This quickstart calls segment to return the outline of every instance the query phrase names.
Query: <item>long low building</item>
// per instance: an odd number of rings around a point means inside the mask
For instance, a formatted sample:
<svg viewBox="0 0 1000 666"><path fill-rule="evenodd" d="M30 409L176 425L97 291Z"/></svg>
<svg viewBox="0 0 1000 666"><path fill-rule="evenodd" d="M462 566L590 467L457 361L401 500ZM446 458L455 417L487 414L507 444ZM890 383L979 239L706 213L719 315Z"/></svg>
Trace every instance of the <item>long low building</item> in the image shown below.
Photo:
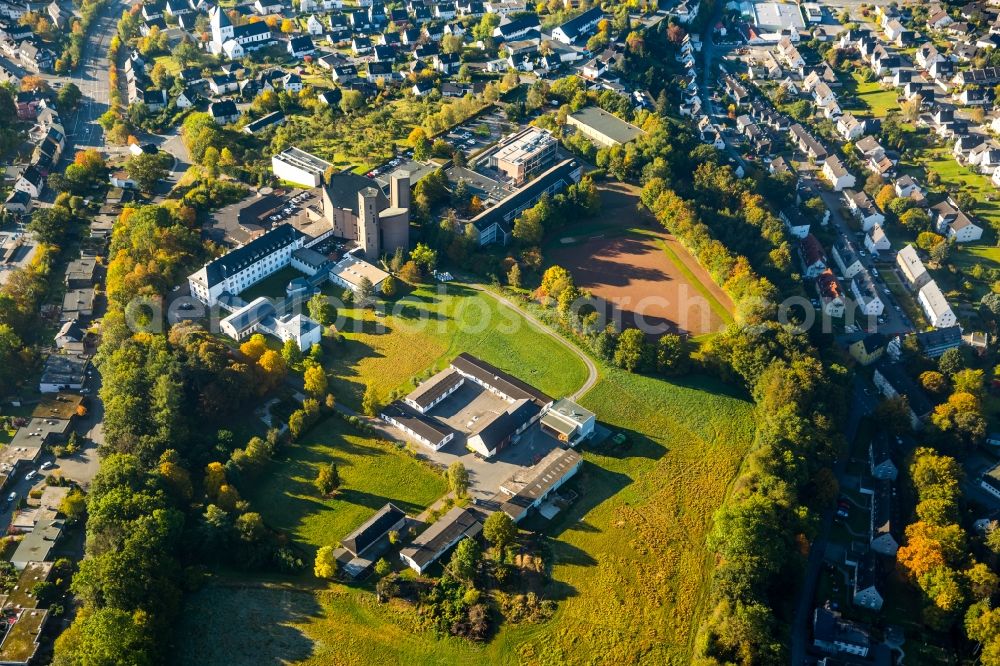
<svg viewBox="0 0 1000 666"><path fill-rule="evenodd" d="M404 402L400 401L395 401L381 410L380 417L388 423L395 426L420 442L436 451L441 449L454 438L455 432L439 421L417 411Z"/></svg>
<svg viewBox="0 0 1000 666"><path fill-rule="evenodd" d="M595 106L588 106L575 113L568 115L566 120L567 124L575 128L581 133L601 146L608 147L625 144L637 138L643 134L643 130Z"/></svg>
<svg viewBox="0 0 1000 666"><path fill-rule="evenodd" d="M403 399L406 404L422 414L427 412L461 387L464 383L465 378L452 368L448 367L422 383Z"/></svg>
<svg viewBox="0 0 1000 666"><path fill-rule="evenodd" d="M413 540L411 544L400 551L400 559L420 575L451 548L464 538L475 538L482 530L483 526L476 513L467 508L454 507Z"/></svg>
<svg viewBox="0 0 1000 666"><path fill-rule="evenodd" d="M505 411L495 413L477 423L477 430L469 436L466 447L486 457L491 457L518 438L520 434L537 421L553 402L551 397L523 381L467 353L462 353L452 361L452 367L457 373L503 399L509 405Z"/></svg>
<svg viewBox="0 0 1000 666"><path fill-rule="evenodd" d="M574 450L557 448L544 457L539 463L528 469L518 471L500 486L501 493L510 497L501 504L501 509L516 522L521 521L532 508L537 508L556 490L577 473L583 462L582 456Z"/></svg>

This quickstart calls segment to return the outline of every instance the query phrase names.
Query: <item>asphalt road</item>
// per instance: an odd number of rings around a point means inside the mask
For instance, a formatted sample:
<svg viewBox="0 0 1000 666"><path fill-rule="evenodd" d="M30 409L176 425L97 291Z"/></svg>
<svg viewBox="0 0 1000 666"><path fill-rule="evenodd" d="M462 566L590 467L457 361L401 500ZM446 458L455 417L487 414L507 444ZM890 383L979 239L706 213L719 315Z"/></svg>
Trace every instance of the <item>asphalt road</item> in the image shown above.
<svg viewBox="0 0 1000 666"><path fill-rule="evenodd" d="M80 63L75 72L65 77L47 77L53 85L63 85L72 82L80 89L83 95L80 105L72 118L65 119L68 146L65 154L70 157L74 154L75 150L69 150L70 146L76 149L95 148L104 150L104 132L96 120L109 109L110 97L107 51L111 39L116 29L116 18L110 10L106 10L92 25L90 36L85 43Z"/></svg>

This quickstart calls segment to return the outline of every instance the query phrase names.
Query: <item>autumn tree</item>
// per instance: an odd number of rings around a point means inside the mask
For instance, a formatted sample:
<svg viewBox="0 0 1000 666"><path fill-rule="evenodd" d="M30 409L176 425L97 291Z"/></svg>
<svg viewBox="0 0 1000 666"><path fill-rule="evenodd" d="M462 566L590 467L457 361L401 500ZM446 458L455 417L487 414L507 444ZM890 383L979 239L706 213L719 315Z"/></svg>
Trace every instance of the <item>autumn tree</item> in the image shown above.
<svg viewBox="0 0 1000 666"><path fill-rule="evenodd" d="M304 371L304 387L307 393L315 397L319 397L325 395L328 389L328 381L326 373L322 366L318 365L312 365Z"/></svg>
<svg viewBox="0 0 1000 666"><path fill-rule="evenodd" d="M362 412L366 415L372 417L377 415L381 408L381 401L374 383L367 383L365 391L362 400Z"/></svg>
<svg viewBox="0 0 1000 666"><path fill-rule="evenodd" d="M314 562L314 574L317 578L324 579L331 579L337 574L337 561L334 555L334 548L331 546L322 546L317 551Z"/></svg>
<svg viewBox="0 0 1000 666"><path fill-rule="evenodd" d="M313 483L317 490L322 496L330 496L341 484L338 470L336 464L332 462L327 465L322 465L319 469L316 477Z"/></svg>
<svg viewBox="0 0 1000 666"><path fill-rule="evenodd" d="M513 543L517 535L518 531L516 524L507 514L502 511L496 511L487 518L483 525L483 535L496 549L499 555L505 548Z"/></svg>
<svg viewBox="0 0 1000 666"><path fill-rule="evenodd" d="M463 463L459 461L455 461L447 468L447 477L449 486L456 496L460 497L464 497L468 489L469 483L469 474Z"/></svg>

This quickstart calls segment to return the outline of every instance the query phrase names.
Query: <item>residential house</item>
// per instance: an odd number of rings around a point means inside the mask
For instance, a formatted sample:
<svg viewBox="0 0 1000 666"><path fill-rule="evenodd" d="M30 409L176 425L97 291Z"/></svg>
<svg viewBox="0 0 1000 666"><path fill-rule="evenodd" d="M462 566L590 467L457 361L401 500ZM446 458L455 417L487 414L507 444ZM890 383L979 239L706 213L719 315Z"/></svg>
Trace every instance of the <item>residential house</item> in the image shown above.
<svg viewBox="0 0 1000 666"><path fill-rule="evenodd" d="M898 474L898 468L891 457L891 442L888 434L881 431L872 436L869 446L869 473L876 479L881 480L896 481Z"/></svg>
<svg viewBox="0 0 1000 666"><path fill-rule="evenodd" d="M806 278L814 278L827 269L826 258L822 245L814 235L808 234L806 237L799 241L798 250L799 257L803 267L803 272Z"/></svg>
<svg viewBox="0 0 1000 666"><path fill-rule="evenodd" d="M950 198L930 208L933 222L938 233L944 235L955 242L960 243L977 241L982 237L983 231L982 227L972 222L972 220L958 208L956 203Z"/></svg>
<svg viewBox="0 0 1000 666"><path fill-rule="evenodd" d="M852 141L857 139L864 133L865 127L864 122L857 120L853 114L847 112L840 116L837 121L836 127L838 132L845 141Z"/></svg>
<svg viewBox="0 0 1000 666"><path fill-rule="evenodd" d="M954 21L947 11L942 9L929 16L927 20L927 26L928 30L940 30L951 25Z"/></svg>
<svg viewBox="0 0 1000 666"><path fill-rule="evenodd" d="M811 224L804 216L797 207L786 207L779 212L779 217L784 224L790 236L795 238L804 239L809 235Z"/></svg>
<svg viewBox="0 0 1000 666"><path fill-rule="evenodd" d="M838 318L843 316L846 308L846 301L842 290L836 277L830 269L826 269L816 277L816 287L820 299L822 312L829 317Z"/></svg>
<svg viewBox="0 0 1000 666"><path fill-rule="evenodd" d="M871 647L871 639L868 631L860 624L842 618L839 612L823 607L819 607L814 610L813 625L813 646L828 653L837 654L848 654L863 657L867 656Z"/></svg>
<svg viewBox="0 0 1000 666"><path fill-rule="evenodd" d="M557 41L564 44L571 45L582 38L590 35L604 17L603 12L600 7L594 7L567 21L555 28L552 32L552 38Z"/></svg>
<svg viewBox="0 0 1000 666"><path fill-rule="evenodd" d="M873 157L880 159L885 155L884 149L878 141L873 136L866 136L855 143L855 148L860 155L866 160Z"/></svg>
<svg viewBox="0 0 1000 666"><path fill-rule="evenodd" d="M896 265L905 285L913 291L918 291L931 280L930 274L926 269L922 261L918 256L916 248L912 244L908 244L896 253Z"/></svg>
<svg viewBox="0 0 1000 666"><path fill-rule="evenodd" d="M878 291L870 275L867 271L861 271L851 278L851 290L854 296L857 306L863 315L874 316L878 316L882 314L884 310L884 304L879 296Z"/></svg>
<svg viewBox="0 0 1000 666"><path fill-rule="evenodd" d="M884 214L879 210L875 203L867 193L863 190L849 190L844 190L844 197L853 215L861 222L863 231L868 232L876 225L882 225L885 221Z"/></svg>
<svg viewBox="0 0 1000 666"><path fill-rule="evenodd" d="M302 58L308 55L312 55L316 49L312 39L309 35L301 35L290 38L287 44L286 51L294 58Z"/></svg>
<svg viewBox="0 0 1000 666"><path fill-rule="evenodd" d="M14 190L24 192L29 195L32 199L38 199L43 191L45 186L45 177L40 170L33 165L29 165L19 176L14 185Z"/></svg>
<svg viewBox="0 0 1000 666"><path fill-rule="evenodd" d="M860 364L866 366L870 365L878 361L884 353L887 342L885 336L880 333L873 333L865 335L851 344L848 349L851 356Z"/></svg>
<svg viewBox="0 0 1000 666"><path fill-rule="evenodd" d="M136 181L128 175L127 171L121 170L116 170L110 174L109 179L110 184L114 187L124 189L138 189L138 185Z"/></svg>
<svg viewBox="0 0 1000 666"><path fill-rule="evenodd" d="M850 279L865 269L863 264L856 249L852 244L850 240L845 237L837 240L834 244L832 250L832 255L835 263L840 271L841 275L846 279Z"/></svg>
<svg viewBox="0 0 1000 666"><path fill-rule="evenodd" d="M929 358L938 358L949 349L960 347L963 341L962 329L959 325L920 332L914 334L920 353Z"/></svg>
<svg viewBox="0 0 1000 666"><path fill-rule="evenodd" d="M225 100L211 103L208 109L209 114L215 122L221 125L229 124L235 122L239 119L240 113L235 103L230 100Z"/></svg>
<svg viewBox="0 0 1000 666"><path fill-rule="evenodd" d="M900 540L898 510L896 500L896 493L892 481L884 480L876 480L871 498L870 521L870 549L876 553L894 557L899 547Z"/></svg>
<svg viewBox="0 0 1000 666"><path fill-rule="evenodd" d="M239 90L239 82L236 76L230 73L211 76L209 79L209 87L213 94L217 96L235 92Z"/></svg>
<svg viewBox="0 0 1000 666"><path fill-rule="evenodd" d="M874 256L891 249L891 243L882 226L876 223L867 231L865 238L865 246Z"/></svg>
<svg viewBox="0 0 1000 666"><path fill-rule="evenodd" d="M917 298L930 324L935 328L944 328L953 326L957 323L957 319L947 300L935 281L931 280L919 289Z"/></svg>
<svg viewBox="0 0 1000 666"><path fill-rule="evenodd" d="M309 35L316 36L322 35L324 33L325 29L322 22L318 19L316 15L314 14L307 19L306 31Z"/></svg>
<svg viewBox="0 0 1000 666"><path fill-rule="evenodd" d="M851 188L855 186L856 180L837 155L830 155L824 160L821 172L835 191L841 191L845 188Z"/></svg>
<svg viewBox="0 0 1000 666"><path fill-rule="evenodd" d="M882 608L884 601L881 589L882 571L881 561L875 554L868 552L855 563L852 584L853 589L852 600L854 605L874 611L878 611Z"/></svg>

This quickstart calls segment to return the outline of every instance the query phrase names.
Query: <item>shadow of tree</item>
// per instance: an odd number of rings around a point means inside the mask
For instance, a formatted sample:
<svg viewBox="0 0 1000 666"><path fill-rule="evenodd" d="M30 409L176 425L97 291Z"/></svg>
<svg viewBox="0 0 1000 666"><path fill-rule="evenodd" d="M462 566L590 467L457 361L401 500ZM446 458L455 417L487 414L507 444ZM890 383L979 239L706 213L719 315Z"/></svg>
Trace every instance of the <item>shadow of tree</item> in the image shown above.
<svg viewBox="0 0 1000 666"><path fill-rule="evenodd" d="M176 635L184 637L176 644L173 663L180 665L226 664L230 666L276 666L307 659L314 655L314 643L294 624L303 624L323 614L322 608L312 592L261 585L240 586L209 586L188 597Z"/></svg>

